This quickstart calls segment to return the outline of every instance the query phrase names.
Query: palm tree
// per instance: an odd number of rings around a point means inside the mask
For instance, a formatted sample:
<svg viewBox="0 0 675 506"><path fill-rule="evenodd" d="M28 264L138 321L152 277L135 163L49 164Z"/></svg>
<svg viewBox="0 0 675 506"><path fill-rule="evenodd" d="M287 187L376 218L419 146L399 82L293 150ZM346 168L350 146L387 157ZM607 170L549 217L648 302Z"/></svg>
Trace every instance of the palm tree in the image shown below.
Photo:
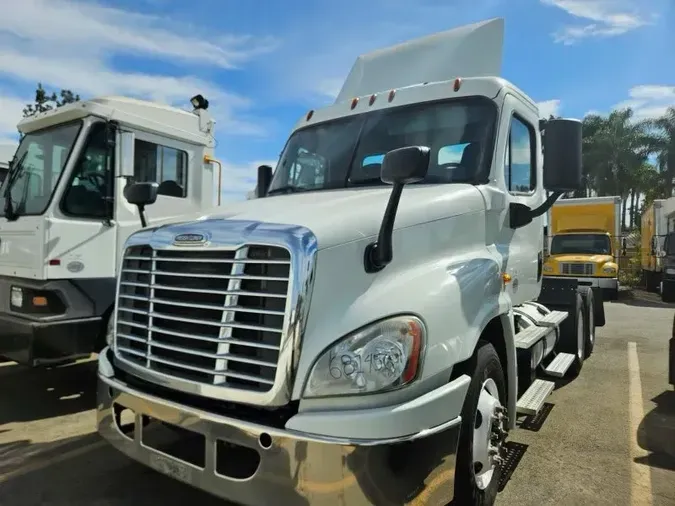
<svg viewBox="0 0 675 506"><path fill-rule="evenodd" d="M673 188L673 180L675 177L675 107L669 107L663 116L651 122L651 124L657 131L657 141L655 150L658 154L658 161L661 171L664 176L664 190L666 198L672 196Z"/></svg>

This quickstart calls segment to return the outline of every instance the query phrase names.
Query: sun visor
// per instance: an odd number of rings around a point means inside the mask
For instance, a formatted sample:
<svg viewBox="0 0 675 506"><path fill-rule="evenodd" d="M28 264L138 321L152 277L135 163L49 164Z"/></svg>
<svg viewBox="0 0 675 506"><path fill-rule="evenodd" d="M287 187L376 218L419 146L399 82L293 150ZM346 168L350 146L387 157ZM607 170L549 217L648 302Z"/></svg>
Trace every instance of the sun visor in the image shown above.
<svg viewBox="0 0 675 506"><path fill-rule="evenodd" d="M362 55L357 58L336 99L337 103L356 97L421 83L451 80L457 77L473 77L500 76L501 72L504 32L504 18L496 18L490 20L463 26Z"/></svg>

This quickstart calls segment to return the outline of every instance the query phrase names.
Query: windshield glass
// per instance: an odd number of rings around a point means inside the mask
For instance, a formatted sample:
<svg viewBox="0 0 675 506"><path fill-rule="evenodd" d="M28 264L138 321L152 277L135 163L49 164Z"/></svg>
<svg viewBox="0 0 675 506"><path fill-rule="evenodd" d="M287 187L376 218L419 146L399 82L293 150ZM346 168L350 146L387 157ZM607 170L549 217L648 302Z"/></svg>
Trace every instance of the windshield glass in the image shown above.
<svg viewBox="0 0 675 506"><path fill-rule="evenodd" d="M484 172L483 168L489 166L496 109L491 101L475 97L443 102L434 102L370 112L315 125L296 131L289 140L281 156L270 186L270 193L290 188L296 190L318 190L360 185L374 185L383 184L380 179L380 169L385 153L396 148L417 145L428 146L432 151L427 177L420 183L433 184L472 182Z"/></svg>
<svg viewBox="0 0 675 506"><path fill-rule="evenodd" d="M595 234L572 234L570 235L557 235L553 237L551 244L551 250L550 254L554 255L567 254L592 254L611 255L611 243L610 239L607 235Z"/></svg>
<svg viewBox="0 0 675 506"><path fill-rule="evenodd" d="M6 208L5 203L6 185L11 184L10 194L13 212L18 215L41 214L45 211L80 129L81 122L76 122L30 133L24 136L20 143L15 156L15 161L4 181L0 193L0 216L4 216Z"/></svg>

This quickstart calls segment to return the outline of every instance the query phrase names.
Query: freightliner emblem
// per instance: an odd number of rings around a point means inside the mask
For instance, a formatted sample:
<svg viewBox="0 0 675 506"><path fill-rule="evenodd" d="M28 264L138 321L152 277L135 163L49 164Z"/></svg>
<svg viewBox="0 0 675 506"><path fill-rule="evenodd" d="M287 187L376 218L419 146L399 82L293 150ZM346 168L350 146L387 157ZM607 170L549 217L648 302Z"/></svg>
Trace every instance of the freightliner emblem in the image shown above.
<svg viewBox="0 0 675 506"><path fill-rule="evenodd" d="M200 245L206 242L207 238L204 234L192 233L185 233L174 236L173 244L179 246L195 246Z"/></svg>

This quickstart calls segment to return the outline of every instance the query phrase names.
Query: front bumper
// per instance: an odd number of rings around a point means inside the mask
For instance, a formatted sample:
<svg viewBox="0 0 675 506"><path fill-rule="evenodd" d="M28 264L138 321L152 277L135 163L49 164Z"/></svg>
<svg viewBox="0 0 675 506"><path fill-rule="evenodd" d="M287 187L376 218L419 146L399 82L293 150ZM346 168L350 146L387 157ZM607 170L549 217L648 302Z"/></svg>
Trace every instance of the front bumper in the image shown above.
<svg viewBox="0 0 675 506"><path fill-rule="evenodd" d="M586 286L600 288L604 290L618 290L619 285L618 278L590 277L562 276L548 275L543 276L550 278L573 279L577 279L580 286Z"/></svg>
<svg viewBox="0 0 675 506"><path fill-rule="evenodd" d="M87 355L94 351L94 344L100 333L101 317L95 317L70 320L46 321L36 321L3 312L0 315L0 355L24 365L35 366L62 361Z"/></svg>
<svg viewBox="0 0 675 506"><path fill-rule="evenodd" d="M461 419L457 417L441 425L420 432L387 439L344 439L270 427L208 412L144 393L117 378L106 349L99 356L97 423L99 433L114 446L130 457L171 477L230 501L251 506L284 505L332 505L336 504L389 506L406 504L431 506L444 505L452 500L454 492L454 471ZM133 427L128 431L121 425L117 414L125 409L132 413ZM174 427L173 431L165 429L167 424ZM373 410L363 410L365 416ZM395 409L388 416L396 416Z"/></svg>

